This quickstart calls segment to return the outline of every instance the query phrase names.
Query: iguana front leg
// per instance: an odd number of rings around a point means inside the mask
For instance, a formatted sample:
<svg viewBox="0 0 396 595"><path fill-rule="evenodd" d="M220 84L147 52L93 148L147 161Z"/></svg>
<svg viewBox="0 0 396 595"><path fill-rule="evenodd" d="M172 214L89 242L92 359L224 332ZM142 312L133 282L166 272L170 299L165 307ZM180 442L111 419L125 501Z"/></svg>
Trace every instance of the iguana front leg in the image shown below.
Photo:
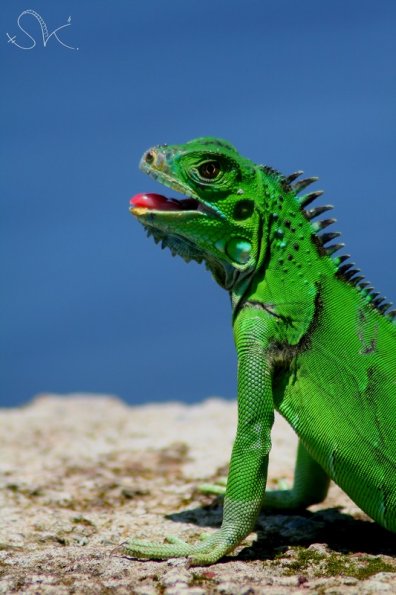
<svg viewBox="0 0 396 595"><path fill-rule="evenodd" d="M192 545L186 543L176 538L167 538L172 543L162 544L130 540L125 547L126 553L138 557L154 558L189 557L192 563L197 565L214 563L237 546L253 529L264 499L268 464L268 457L271 445L270 434L274 418L274 411L272 395L272 373L267 354L272 321L268 315L246 309L240 313L234 327L238 359L238 427L232 454L224 503L223 521L221 528L202 542Z"/></svg>

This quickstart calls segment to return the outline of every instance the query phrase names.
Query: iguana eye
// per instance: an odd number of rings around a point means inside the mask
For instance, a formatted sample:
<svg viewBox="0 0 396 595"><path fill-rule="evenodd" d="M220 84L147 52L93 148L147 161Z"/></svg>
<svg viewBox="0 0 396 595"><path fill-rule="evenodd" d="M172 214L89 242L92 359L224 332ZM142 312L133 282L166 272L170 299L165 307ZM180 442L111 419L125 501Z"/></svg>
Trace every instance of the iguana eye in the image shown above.
<svg viewBox="0 0 396 595"><path fill-rule="evenodd" d="M254 204L252 200L245 199L238 202L235 206L233 216L234 214L234 219L239 220L243 220L249 217L253 214Z"/></svg>
<svg viewBox="0 0 396 595"><path fill-rule="evenodd" d="M205 179L211 180L217 177L220 171L220 165L218 161L212 160L213 161L208 161L202 164L198 168L198 172L201 177Z"/></svg>

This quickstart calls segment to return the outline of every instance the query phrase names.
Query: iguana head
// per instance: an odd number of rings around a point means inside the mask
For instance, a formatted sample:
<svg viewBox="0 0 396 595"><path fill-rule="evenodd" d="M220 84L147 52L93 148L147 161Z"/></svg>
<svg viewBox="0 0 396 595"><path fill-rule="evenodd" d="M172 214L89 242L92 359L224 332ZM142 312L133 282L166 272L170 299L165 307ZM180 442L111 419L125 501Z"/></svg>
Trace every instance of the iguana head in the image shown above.
<svg viewBox="0 0 396 595"><path fill-rule="evenodd" d="M234 147L226 141L209 137L196 139L181 145L158 145L145 152L139 164L142 170L164 185L185 195L184 199L167 198L158 194L139 194L132 198L130 210L156 239L186 260L205 261L219 283L230 289L239 277L255 269L260 241L259 211L257 207L257 198L261 193L257 187L261 182L258 167L252 162L241 157Z"/></svg>

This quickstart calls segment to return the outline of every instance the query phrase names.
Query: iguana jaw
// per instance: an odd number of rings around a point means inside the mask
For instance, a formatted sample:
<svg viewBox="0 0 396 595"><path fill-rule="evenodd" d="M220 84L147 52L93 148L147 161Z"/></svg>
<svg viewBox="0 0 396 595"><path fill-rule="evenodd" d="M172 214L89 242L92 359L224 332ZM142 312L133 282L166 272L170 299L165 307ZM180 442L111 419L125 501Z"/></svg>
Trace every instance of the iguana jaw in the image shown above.
<svg viewBox="0 0 396 595"><path fill-rule="evenodd" d="M190 217L201 217L202 215L213 216L213 211L208 208L204 205L193 198L177 199L173 198L169 199L164 196L153 193L140 193L130 198L130 212L138 218L144 217L145 215L150 216L150 221L153 217L160 219L163 215L166 220L177 217L177 219L184 218L186 214Z"/></svg>

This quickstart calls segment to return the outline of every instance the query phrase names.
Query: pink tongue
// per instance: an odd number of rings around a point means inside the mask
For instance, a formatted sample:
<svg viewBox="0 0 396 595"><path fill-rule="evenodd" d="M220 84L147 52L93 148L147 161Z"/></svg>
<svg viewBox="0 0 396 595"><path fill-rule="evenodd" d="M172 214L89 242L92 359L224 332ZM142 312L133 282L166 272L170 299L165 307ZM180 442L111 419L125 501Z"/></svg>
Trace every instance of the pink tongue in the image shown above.
<svg viewBox="0 0 396 595"><path fill-rule="evenodd" d="M154 193L139 193L130 199L130 204L134 207L143 207L143 208L159 210L170 211L180 210L180 206L177 202L167 198L164 196Z"/></svg>

